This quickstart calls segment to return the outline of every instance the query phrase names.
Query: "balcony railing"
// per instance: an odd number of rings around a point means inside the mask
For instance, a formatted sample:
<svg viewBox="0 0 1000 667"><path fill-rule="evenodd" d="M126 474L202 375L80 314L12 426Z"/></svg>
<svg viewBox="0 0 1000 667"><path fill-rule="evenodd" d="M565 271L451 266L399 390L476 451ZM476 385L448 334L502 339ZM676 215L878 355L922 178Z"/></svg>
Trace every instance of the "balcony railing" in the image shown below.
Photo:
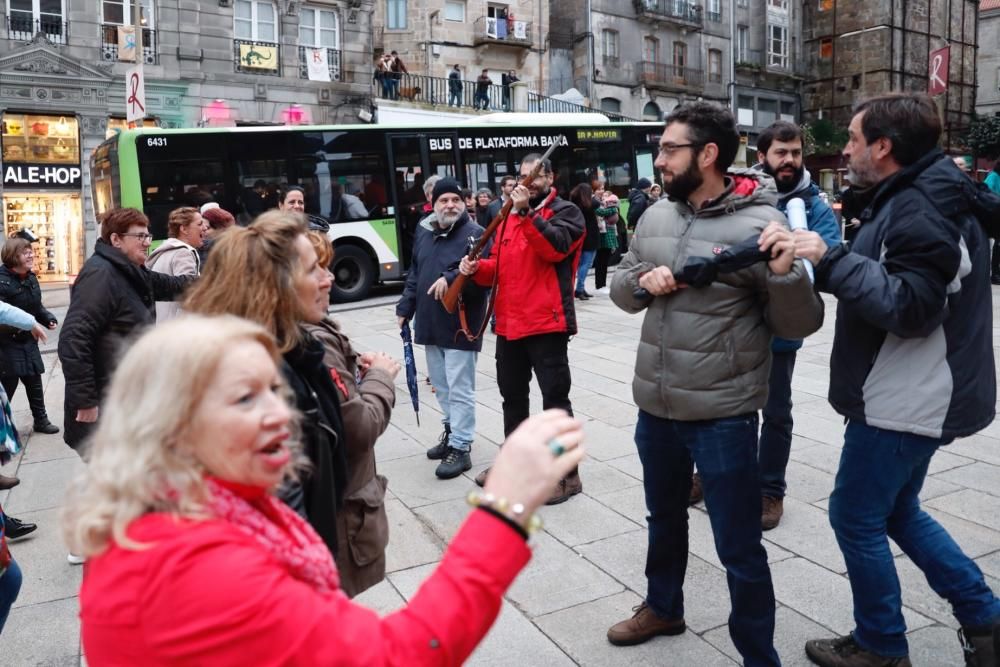
<svg viewBox="0 0 1000 667"><path fill-rule="evenodd" d="M736 61L735 65L737 68L750 69L762 69L764 64L764 55L762 50L737 50L735 54Z"/></svg>
<svg viewBox="0 0 1000 667"><path fill-rule="evenodd" d="M699 30L703 29L703 11L700 5L684 0L633 0L633 4L638 17L642 20L673 23L689 29Z"/></svg>
<svg viewBox="0 0 1000 667"><path fill-rule="evenodd" d="M330 81L341 81L341 50L327 48L327 64L329 69ZM298 46L299 70L299 76L303 79L308 79L307 50L311 47Z"/></svg>
<svg viewBox="0 0 1000 667"><path fill-rule="evenodd" d="M710 10L705 12L707 20L715 22L722 22L722 15L721 11L712 11Z"/></svg>
<svg viewBox="0 0 1000 667"><path fill-rule="evenodd" d="M532 43L531 34L531 22L484 16L477 19L474 24L474 44L478 46L484 44L502 44L525 48L530 48Z"/></svg>
<svg viewBox="0 0 1000 667"><path fill-rule="evenodd" d="M8 38L19 41L30 41L37 33L43 33L49 41L55 44L67 44L68 38L69 22L58 19L47 18L35 19L18 15L8 15L6 19Z"/></svg>
<svg viewBox="0 0 1000 667"><path fill-rule="evenodd" d="M450 79L405 73L380 75L376 72L373 76L374 96L382 99L395 100L435 105L444 105L494 111L509 110L511 93L509 87L506 92L503 86L491 83L482 91L476 81L454 81Z"/></svg>
<svg viewBox="0 0 1000 667"><path fill-rule="evenodd" d="M617 113L576 104L567 101L544 96L529 91L528 96L528 111L539 113L601 113L613 121L636 121L636 119Z"/></svg>
<svg viewBox="0 0 1000 667"><path fill-rule="evenodd" d="M248 40L234 39L234 63L236 72L263 75L281 76L280 50L280 45L276 43Z"/></svg>
<svg viewBox="0 0 1000 667"><path fill-rule="evenodd" d="M102 38L102 60L110 62L120 61L119 44L119 34L118 29L123 26L111 24L105 24L101 26ZM156 46L156 30L143 28L142 33L142 54L143 64L154 65L158 63L158 58Z"/></svg>
<svg viewBox="0 0 1000 667"><path fill-rule="evenodd" d="M647 61L640 61L637 67L640 82L644 83L647 87L679 90L701 89L704 83L704 75L702 70L662 63L658 63Z"/></svg>

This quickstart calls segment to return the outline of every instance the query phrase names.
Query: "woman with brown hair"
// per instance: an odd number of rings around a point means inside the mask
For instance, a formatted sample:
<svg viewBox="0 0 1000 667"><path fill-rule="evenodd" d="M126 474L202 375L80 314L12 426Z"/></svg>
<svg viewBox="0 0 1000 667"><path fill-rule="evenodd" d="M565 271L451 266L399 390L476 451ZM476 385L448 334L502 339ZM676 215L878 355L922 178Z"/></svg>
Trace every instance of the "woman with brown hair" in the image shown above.
<svg viewBox="0 0 1000 667"><path fill-rule="evenodd" d="M9 399L12 400L19 383L24 384L34 423L34 432L54 435L60 429L51 422L46 411L42 378L45 369L36 338L31 332L5 325L0 327L0 380ZM31 242L19 235L6 240L0 253L0 300L32 315L38 324L51 330L57 327L57 318L43 306L40 285L34 272L35 256Z"/></svg>
<svg viewBox="0 0 1000 667"><path fill-rule="evenodd" d="M387 479L377 473L374 448L377 439L388 427L395 400L394 380L401 366L384 352L358 354L341 328L329 315L318 323L306 325L306 330L323 344L324 360L337 388L344 428L348 436L346 448L347 476L343 506L337 513L338 549L336 556L341 587L349 597L354 597L384 579L386 566L385 551L390 536L384 501ZM334 251L329 240L319 232L309 231L308 236L318 256L320 265L326 267L332 262Z"/></svg>
<svg viewBox="0 0 1000 667"><path fill-rule="evenodd" d="M146 267L153 271L173 276L199 276L201 268L201 262L199 251L205 241L208 225L196 207L182 207L172 210L168 218L168 238L148 256L145 263ZM156 307L157 322L162 322L180 315L180 305L175 302L157 302Z"/></svg>
<svg viewBox="0 0 1000 667"><path fill-rule="evenodd" d="M347 481L346 443L337 388L323 360L324 347L304 329L304 325L320 323L327 315L331 277L325 266L321 266L301 215L282 211L271 211L260 215L248 228L234 227L218 239L201 278L184 303L185 311L205 315L231 314L256 322L264 327L275 339L283 358L282 371L294 394L296 407L303 415L303 443L310 466L300 482L283 486L280 496L294 509L305 517L326 543L331 553L336 554L338 546L336 511L341 506Z"/></svg>

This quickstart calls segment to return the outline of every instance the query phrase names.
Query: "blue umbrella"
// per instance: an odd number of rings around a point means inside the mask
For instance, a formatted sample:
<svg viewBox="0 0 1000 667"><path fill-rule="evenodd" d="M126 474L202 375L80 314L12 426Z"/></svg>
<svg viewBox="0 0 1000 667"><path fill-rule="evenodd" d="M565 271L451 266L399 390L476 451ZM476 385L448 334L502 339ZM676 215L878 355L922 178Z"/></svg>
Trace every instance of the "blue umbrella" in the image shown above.
<svg viewBox="0 0 1000 667"><path fill-rule="evenodd" d="M418 427L420 426L419 417L419 404L417 374L413 352L411 331L408 322L404 322L401 327L400 334L403 344L403 353L406 372L407 385L415 414Z"/></svg>

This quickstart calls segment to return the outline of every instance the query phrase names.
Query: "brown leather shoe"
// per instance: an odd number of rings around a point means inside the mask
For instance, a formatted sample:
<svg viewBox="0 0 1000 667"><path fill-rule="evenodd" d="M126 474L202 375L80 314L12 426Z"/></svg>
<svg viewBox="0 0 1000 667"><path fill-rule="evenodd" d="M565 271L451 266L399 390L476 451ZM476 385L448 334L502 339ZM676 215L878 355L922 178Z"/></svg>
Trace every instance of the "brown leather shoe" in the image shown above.
<svg viewBox="0 0 1000 667"><path fill-rule="evenodd" d="M702 501L704 497L703 489L700 476L697 472L692 475L692 484L689 497L689 505L694 505Z"/></svg>
<svg viewBox="0 0 1000 667"><path fill-rule="evenodd" d="M665 620L657 617L644 601L632 610L636 613L630 618L614 625L607 631L607 638L610 643L617 646L629 646L643 643L658 635L670 636L682 634L686 629L684 618L669 620Z"/></svg>
<svg viewBox="0 0 1000 667"><path fill-rule="evenodd" d="M762 496L762 530L767 531L776 527L779 523L783 515L783 498L767 496Z"/></svg>
<svg viewBox="0 0 1000 667"><path fill-rule="evenodd" d="M566 501L573 496L582 492L583 486L578 472L574 472L564 478L559 482L553 495L546 501L545 505L554 505L562 503Z"/></svg>
<svg viewBox="0 0 1000 667"><path fill-rule="evenodd" d="M476 475L475 479L475 483L480 487L484 487L486 479L490 471L489 466Z"/></svg>
<svg viewBox="0 0 1000 667"><path fill-rule="evenodd" d="M9 477L4 475L0 475L0 490L8 490L13 488L19 484L20 482L19 478L15 477Z"/></svg>

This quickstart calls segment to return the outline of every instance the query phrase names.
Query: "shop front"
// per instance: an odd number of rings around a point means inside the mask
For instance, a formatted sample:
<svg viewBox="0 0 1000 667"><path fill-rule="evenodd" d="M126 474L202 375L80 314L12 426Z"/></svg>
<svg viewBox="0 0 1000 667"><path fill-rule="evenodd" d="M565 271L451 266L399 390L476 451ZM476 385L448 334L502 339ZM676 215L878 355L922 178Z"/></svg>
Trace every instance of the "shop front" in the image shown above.
<svg viewBox="0 0 1000 667"><path fill-rule="evenodd" d="M79 122L75 115L51 115L26 112L5 111L2 116L2 135L0 139L0 168L2 172L2 209L4 217L4 239L25 229L35 237L36 270L39 280L44 282L65 281L78 273L83 263L85 246L82 190L83 186Z"/></svg>

